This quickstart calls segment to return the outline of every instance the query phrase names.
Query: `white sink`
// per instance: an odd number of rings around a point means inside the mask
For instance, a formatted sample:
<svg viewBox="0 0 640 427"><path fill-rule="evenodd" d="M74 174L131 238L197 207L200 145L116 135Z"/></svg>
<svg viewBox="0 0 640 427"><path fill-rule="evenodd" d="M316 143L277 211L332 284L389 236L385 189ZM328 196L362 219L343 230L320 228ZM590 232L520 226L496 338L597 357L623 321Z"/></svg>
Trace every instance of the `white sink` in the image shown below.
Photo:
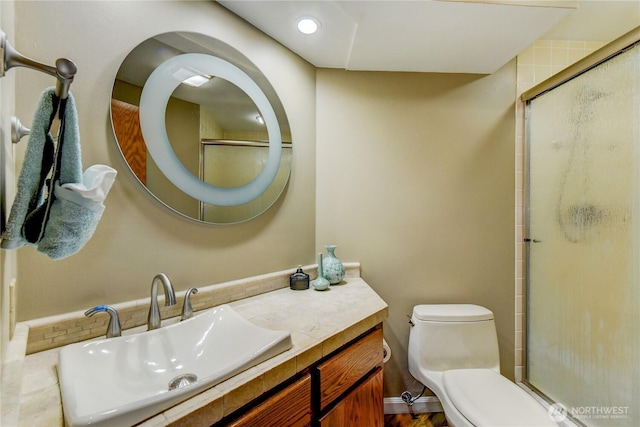
<svg viewBox="0 0 640 427"><path fill-rule="evenodd" d="M158 413L292 347L290 332L269 330L255 325L241 316L228 305L221 305L196 315L190 319L154 330L121 337L68 345L59 352L58 370L65 421L68 426L117 426L132 425ZM179 387L170 390L171 381Z"/></svg>

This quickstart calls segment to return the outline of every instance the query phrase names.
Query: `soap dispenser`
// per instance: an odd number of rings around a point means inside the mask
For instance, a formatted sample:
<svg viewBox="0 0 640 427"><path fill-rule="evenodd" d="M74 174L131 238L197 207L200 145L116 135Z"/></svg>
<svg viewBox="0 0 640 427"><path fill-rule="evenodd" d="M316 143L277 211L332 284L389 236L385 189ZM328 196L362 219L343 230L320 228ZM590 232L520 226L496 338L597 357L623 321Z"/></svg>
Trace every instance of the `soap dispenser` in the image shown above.
<svg viewBox="0 0 640 427"><path fill-rule="evenodd" d="M297 271L290 276L290 288L293 290L305 290L309 288L309 275L303 272L302 267L298 265Z"/></svg>

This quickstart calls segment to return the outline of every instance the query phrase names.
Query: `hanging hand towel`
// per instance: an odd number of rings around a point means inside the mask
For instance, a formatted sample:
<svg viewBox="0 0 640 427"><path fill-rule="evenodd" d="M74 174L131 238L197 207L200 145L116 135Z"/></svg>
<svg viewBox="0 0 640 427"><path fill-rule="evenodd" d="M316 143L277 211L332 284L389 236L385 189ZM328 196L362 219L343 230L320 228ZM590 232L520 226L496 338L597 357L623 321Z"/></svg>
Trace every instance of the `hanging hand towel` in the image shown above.
<svg viewBox="0 0 640 427"><path fill-rule="evenodd" d="M95 165L82 172L79 131L75 103L70 92L64 108L53 169L53 173L48 186L49 193L47 199L40 203L35 210L31 210L24 216L20 234L21 239L12 239L21 243L18 247L27 244L37 245L39 251L46 254L53 259L62 259L74 254L80 250L92 236L104 210L103 201L111 188L117 172L107 165ZM44 104L54 96L52 87L43 94ZM49 140L48 127L43 132ZM20 192L20 180L18 187L17 201ZM34 190L41 194L42 188ZM21 211L16 217L22 217ZM30 176L27 181L34 181Z"/></svg>
<svg viewBox="0 0 640 427"><path fill-rule="evenodd" d="M29 242L23 235L23 226L28 215L44 204L45 200L45 180L54 162L54 142L49 130L54 117L54 98L55 94L53 88L49 88L41 95L33 121L20 175L17 184L17 190L1 245L2 249L16 249L26 245L33 245L35 242Z"/></svg>
<svg viewBox="0 0 640 427"><path fill-rule="evenodd" d="M114 181L117 171L105 165L93 165L87 169L83 175L81 183L72 183L60 184L60 182L55 183L54 191L55 199L51 206L51 210L44 231L42 239L38 242L38 251L43 252L53 259L61 259L69 256L80 250L92 236L100 219L105 207L103 203Z"/></svg>

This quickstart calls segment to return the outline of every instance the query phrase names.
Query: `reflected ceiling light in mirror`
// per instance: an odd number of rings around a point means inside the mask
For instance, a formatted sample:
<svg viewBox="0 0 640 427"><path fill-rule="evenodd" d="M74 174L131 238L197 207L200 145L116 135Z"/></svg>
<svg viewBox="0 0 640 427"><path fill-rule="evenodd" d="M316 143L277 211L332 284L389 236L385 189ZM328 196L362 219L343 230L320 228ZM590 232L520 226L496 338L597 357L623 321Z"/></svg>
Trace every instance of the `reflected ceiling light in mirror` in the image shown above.
<svg viewBox="0 0 640 427"><path fill-rule="evenodd" d="M180 67L171 74L180 81L185 84L194 87L199 87L211 80L214 76L207 75L191 69Z"/></svg>
<svg viewBox="0 0 640 427"><path fill-rule="evenodd" d="M176 56L164 62L153 71L144 85L140 99L140 125L149 153L163 174L177 187L185 193L208 204L222 206L235 206L250 202L260 196L274 181L280 165L282 150L282 137L276 115L267 97L257 84L243 71L229 62L214 56L196 53L189 53ZM252 99L265 123L269 139L269 150L265 166L254 180L245 185L231 188L212 185L201 180L190 172L179 160L171 146L165 125L165 109L174 91L185 79L183 70L191 71L196 75L213 75L231 82L241 89ZM201 70L204 72L193 72L193 70Z"/></svg>
<svg viewBox="0 0 640 427"><path fill-rule="evenodd" d="M313 34L318 31L320 27L320 23L315 17L305 16L298 19L297 23L297 27L300 32L308 35Z"/></svg>
<svg viewBox="0 0 640 427"><path fill-rule="evenodd" d="M259 115L255 117L256 121L263 125L265 124L264 119L263 120L262 116Z"/></svg>
<svg viewBox="0 0 640 427"><path fill-rule="evenodd" d="M194 87L199 87L210 81L212 77L211 76L197 75L192 77L191 77L182 81L185 84Z"/></svg>

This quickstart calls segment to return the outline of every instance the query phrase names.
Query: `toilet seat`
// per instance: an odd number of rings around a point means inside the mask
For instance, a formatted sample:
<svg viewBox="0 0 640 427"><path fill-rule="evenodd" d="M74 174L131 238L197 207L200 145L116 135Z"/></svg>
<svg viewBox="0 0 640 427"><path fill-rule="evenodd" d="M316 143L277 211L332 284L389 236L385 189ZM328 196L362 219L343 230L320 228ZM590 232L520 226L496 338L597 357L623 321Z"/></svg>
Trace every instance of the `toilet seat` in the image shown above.
<svg viewBox="0 0 640 427"><path fill-rule="evenodd" d="M457 369L443 372L443 382L444 388L451 402L461 414L462 414L476 427L493 426L516 427L533 426L537 427L550 426L557 427L556 423L552 421L547 412L539 403L524 390L497 372L489 369Z"/></svg>

